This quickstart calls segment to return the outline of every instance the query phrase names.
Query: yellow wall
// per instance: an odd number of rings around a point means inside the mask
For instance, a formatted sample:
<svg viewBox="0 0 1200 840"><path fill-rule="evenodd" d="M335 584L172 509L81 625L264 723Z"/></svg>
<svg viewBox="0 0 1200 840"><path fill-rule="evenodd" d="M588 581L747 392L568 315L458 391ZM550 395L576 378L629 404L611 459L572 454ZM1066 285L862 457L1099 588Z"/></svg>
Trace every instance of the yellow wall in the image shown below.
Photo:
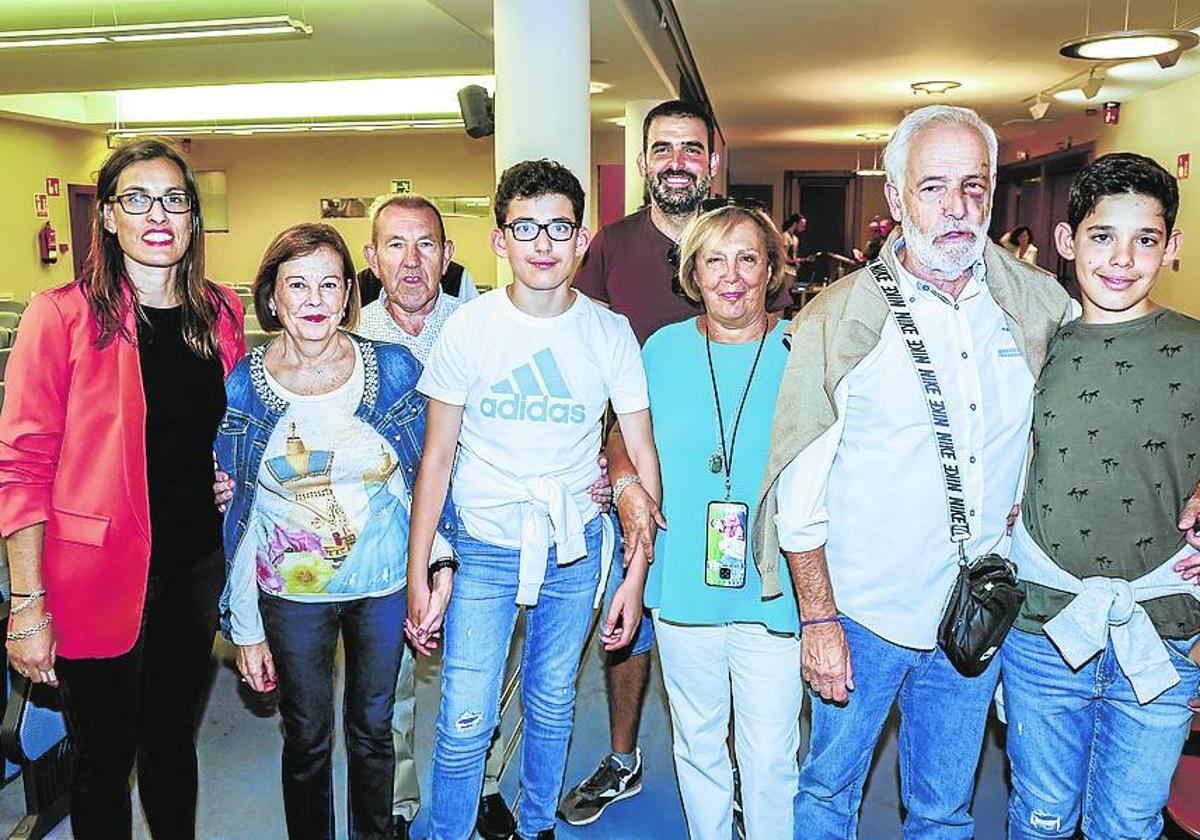
<svg viewBox="0 0 1200 840"><path fill-rule="evenodd" d="M261 257L273 236L288 226L305 221L319 221L320 197L374 196L389 190L391 179L410 179L413 191L428 195L493 195L495 184L492 139L474 140L460 133L343 136L310 136L194 138L189 159L195 170L225 170L229 232L207 235L207 272L211 278L225 282L251 282ZM447 235L456 242L456 260L467 266L476 282L489 286L495 284L496 260L489 243L494 220L490 214L485 218L446 218ZM361 247L370 239L370 219L330 219L346 239L360 268L366 266ZM619 161L622 153L620 132L598 131L593 138L594 163ZM588 217L595 220L595 170L590 175Z"/></svg>
<svg viewBox="0 0 1200 840"><path fill-rule="evenodd" d="M38 255L36 236L46 220L35 216L34 194L45 192L45 178L56 177L60 180L60 196L48 198L49 220L57 232L59 243L70 243L67 185L71 183L94 184L95 172L107 151L103 137L94 133L48 126L8 119L0 120L0 229L0 292L12 292L18 299L28 299L31 292L68 282L72 279L72 253L61 254L55 266L42 265Z"/></svg>
<svg viewBox="0 0 1200 840"><path fill-rule="evenodd" d="M1153 296L1161 304L1184 312L1194 317L1200 317L1200 296L1195 278L1200 275L1200 109L1195 105L1200 99L1200 74L1122 104L1119 125L1107 127L1098 140L1097 154L1119 151L1132 151L1152 157L1174 174L1178 154L1191 153L1191 178L1179 181L1180 210L1175 226L1185 234L1179 272L1167 267L1161 273Z"/></svg>
<svg viewBox="0 0 1200 840"><path fill-rule="evenodd" d="M491 140L473 140L460 133L321 137L301 135L194 139L189 160L196 170L225 170L229 232L207 234L207 273L212 279L225 282L251 283L260 259L271 239L286 227L303 222L319 221L319 200L323 197L373 196L390 191L390 179L410 179L413 191L429 195L491 195L494 184ZM488 285L494 282L494 258L487 241L494 222L489 218L446 218L447 235L456 242L456 259L468 267L476 281ZM366 265L362 249L371 236L369 219L325 219L344 235L360 269Z"/></svg>

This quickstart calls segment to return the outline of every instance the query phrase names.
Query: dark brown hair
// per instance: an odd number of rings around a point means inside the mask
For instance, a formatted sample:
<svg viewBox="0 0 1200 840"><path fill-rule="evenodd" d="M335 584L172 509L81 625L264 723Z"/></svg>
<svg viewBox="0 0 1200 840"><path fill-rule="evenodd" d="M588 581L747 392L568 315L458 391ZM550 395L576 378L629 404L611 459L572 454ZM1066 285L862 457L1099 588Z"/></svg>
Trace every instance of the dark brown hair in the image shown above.
<svg viewBox="0 0 1200 840"><path fill-rule="evenodd" d="M282 330L282 323L276 314L271 311L269 303L274 294L280 266L289 261L312 254L322 247L331 249L341 259L343 278L348 283L348 304L338 325L351 330L356 328L361 308L360 293L356 282L353 258L341 234L330 225L318 223L303 223L289 228L278 234L268 247L259 266L253 286L254 308L259 323L266 333Z"/></svg>
<svg viewBox="0 0 1200 840"><path fill-rule="evenodd" d="M202 217L195 178L183 156L175 147L159 139L144 139L128 142L115 149L99 170L91 242L80 283L98 333L96 346L103 349L116 337L132 342L134 338L124 320L131 305L139 318L144 318L135 290L125 271L124 255L116 235L104 227L104 208L113 202L121 173L130 166L141 162L165 159L175 164L181 172L191 204L189 246L175 269L173 293L181 305L183 338L191 350L201 357L218 359L220 348L215 328L220 308L230 315L225 298L204 275L204 238Z"/></svg>

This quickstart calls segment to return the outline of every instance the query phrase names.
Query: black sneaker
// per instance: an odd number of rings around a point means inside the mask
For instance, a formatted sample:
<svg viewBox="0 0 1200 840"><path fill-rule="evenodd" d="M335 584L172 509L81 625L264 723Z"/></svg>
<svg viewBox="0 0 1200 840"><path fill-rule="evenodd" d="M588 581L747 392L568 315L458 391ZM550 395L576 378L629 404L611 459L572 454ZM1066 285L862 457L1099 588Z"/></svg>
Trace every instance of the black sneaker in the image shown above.
<svg viewBox="0 0 1200 840"><path fill-rule="evenodd" d="M608 806L614 802L634 796L641 791L642 763L640 748L636 748L634 768L628 770L611 754L605 757L593 774L579 783L563 797L558 810L558 816L570 825L580 826L587 825L597 820Z"/></svg>
<svg viewBox="0 0 1200 840"><path fill-rule="evenodd" d="M508 840L515 834L517 827L516 822L502 795L498 792L480 798L476 826L477 833L485 840Z"/></svg>
<svg viewBox="0 0 1200 840"><path fill-rule="evenodd" d="M392 835L393 840L409 840L409 823L405 818L399 815L393 815L392 830Z"/></svg>

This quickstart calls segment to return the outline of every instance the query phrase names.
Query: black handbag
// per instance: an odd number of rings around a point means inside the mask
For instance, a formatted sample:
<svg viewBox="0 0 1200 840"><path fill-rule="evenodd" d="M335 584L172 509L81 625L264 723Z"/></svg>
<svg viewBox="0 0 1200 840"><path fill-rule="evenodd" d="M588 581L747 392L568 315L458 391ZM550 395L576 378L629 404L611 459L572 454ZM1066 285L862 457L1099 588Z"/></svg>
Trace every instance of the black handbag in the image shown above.
<svg viewBox="0 0 1200 840"><path fill-rule="evenodd" d="M938 643L951 663L960 674L969 677L978 676L986 670L1018 615L1025 595L1018 586L1015 564L994 552L961 565L938 629Z"/></svg>

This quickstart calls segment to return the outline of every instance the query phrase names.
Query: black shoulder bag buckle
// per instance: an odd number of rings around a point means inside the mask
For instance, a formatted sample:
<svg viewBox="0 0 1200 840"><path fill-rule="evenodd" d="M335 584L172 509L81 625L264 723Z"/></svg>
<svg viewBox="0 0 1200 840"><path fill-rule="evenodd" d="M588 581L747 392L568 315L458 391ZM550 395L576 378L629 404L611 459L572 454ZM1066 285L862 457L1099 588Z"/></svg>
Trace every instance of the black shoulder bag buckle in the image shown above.
<svg viewBox="0 0 1200 840"><path fill-rule="evenodd" d="M959 474L956 450L937 378L916 324L897 282L883 260L875 260L869 267L901 332L919 381L923 384L946 494L951 540L958 547L959 571L938 627L937 641L950 662L961 675L972 677L982 674L993 660L1019 612L1024 596L1019 588L1014 564L994 552L968 562L964 548L971 535L969 523L961 514L955 517L954 510L963 511L967 508L959 482L952 486L950 476Z"/></svg>

